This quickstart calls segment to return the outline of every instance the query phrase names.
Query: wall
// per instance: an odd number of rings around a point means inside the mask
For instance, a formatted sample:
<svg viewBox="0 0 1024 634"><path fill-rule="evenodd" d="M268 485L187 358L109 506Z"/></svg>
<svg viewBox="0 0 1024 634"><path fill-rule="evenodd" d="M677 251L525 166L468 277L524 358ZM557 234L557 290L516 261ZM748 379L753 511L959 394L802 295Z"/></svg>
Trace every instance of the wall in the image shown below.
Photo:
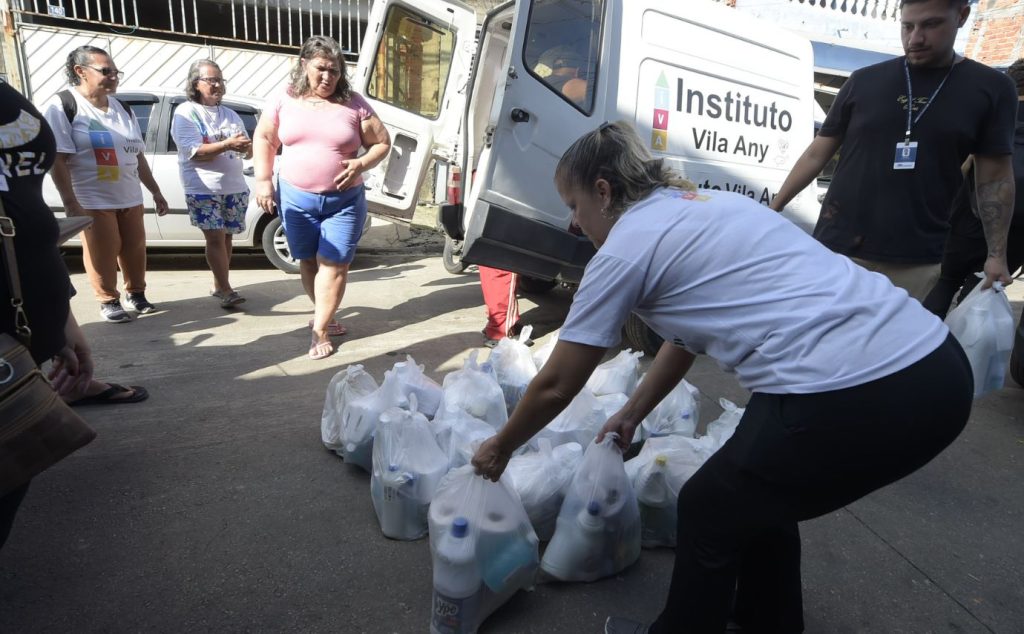
<svg viewBox="0 0 1024 634"><path fill-rule="evenodd" d="M995 66L1006 66L1024 56L1024 3L1020 0L981 0L974 8L978 14L972 29L966 51L967 56L980 62Z"/></svg>

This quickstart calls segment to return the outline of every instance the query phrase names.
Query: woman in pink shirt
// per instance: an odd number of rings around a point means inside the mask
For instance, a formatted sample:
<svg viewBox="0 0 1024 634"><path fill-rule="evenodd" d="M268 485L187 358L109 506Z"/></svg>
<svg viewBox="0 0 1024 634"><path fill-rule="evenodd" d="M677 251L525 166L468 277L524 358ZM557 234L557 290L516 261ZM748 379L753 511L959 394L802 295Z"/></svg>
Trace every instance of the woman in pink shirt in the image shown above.
<svg viewBox="0 0 1024 634"><path fill-rule="evenodd" d="M256 202L262 208L272 214L275 205L281 215L291 255L299 261L303 287L315 305L309 358L324 359L335 351L329 336L342 336L347 330L333 318L343 297L350 264L366 218L367 206L361 174L385 159L390 149L390 136L368 103L352 90L344 74L344 62L338 42L328 37L314 36L305 41L285 92L267 105L255 130L253 143ZM277 189L272 179L274 154L283 145ZM356 157L363 147L367 152Z"/></svg>

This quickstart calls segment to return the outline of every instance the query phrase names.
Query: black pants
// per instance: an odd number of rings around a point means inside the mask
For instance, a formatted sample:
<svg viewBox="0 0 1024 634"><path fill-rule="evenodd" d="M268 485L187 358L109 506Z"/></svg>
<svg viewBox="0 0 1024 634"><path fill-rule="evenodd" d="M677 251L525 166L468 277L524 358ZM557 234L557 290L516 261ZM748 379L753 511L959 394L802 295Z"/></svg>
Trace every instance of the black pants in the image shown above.
<svg viewBox="0 0 1024 634"><path fill-rule="evenodd" d="M0 498L0 548L2 548L8 537L13 524L16 513L29 487L29 483L26 483Z"/></svg>
<svg viewBox="0 0 1024 634"><path fill-rule="evenodd" d="M679 496L676 560L666 606L650 631L668 634L723 633L735 601L735 620L748 632L790 633L803 631L798 522L834 511L919 469L947 447L963 430L971 410L973 383L970 367L961 348L950 335L944 344L919 362L892 375L854 388L807 395L753 394L735 435L684 485Z"/></svg>

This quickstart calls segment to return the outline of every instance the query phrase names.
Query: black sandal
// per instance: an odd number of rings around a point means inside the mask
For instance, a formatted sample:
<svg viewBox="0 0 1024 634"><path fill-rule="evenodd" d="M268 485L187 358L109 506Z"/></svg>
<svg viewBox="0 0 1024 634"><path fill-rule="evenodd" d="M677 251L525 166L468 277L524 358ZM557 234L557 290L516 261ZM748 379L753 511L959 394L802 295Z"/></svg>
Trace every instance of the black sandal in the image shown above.
<svg viewBox="0 0 1024 634"><path fill-rule="evenodd" d="M138 386L125 386L113 383L108 383L109 387L101 392L91 396L84 397L68 403L71 406L100 405L110 405L134 403L145 401L148 397L148 392L144 387ZM125 394L130 392L130 396L126 396L117 398L117 395Z"/></svg>

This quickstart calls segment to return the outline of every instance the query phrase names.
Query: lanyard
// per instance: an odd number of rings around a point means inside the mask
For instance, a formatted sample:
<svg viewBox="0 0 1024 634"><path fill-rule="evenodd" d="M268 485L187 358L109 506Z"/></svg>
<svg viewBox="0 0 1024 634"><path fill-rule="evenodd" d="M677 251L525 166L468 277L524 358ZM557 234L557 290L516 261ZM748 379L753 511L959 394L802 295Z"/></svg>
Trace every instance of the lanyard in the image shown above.
<svg viewBox="0 0 1024 634"><path fill-rule="evenodd" d="M912 126L916 125L930 105L931 105L941 90L956 64L956 59L954 56L954 62L923 108L919 111L916 117L912 118L913 97L911 80L909 70L909 66L906 57L904 57L904 65L907 88L907 112L906 141L909 142L911 137Z"/></svg>

